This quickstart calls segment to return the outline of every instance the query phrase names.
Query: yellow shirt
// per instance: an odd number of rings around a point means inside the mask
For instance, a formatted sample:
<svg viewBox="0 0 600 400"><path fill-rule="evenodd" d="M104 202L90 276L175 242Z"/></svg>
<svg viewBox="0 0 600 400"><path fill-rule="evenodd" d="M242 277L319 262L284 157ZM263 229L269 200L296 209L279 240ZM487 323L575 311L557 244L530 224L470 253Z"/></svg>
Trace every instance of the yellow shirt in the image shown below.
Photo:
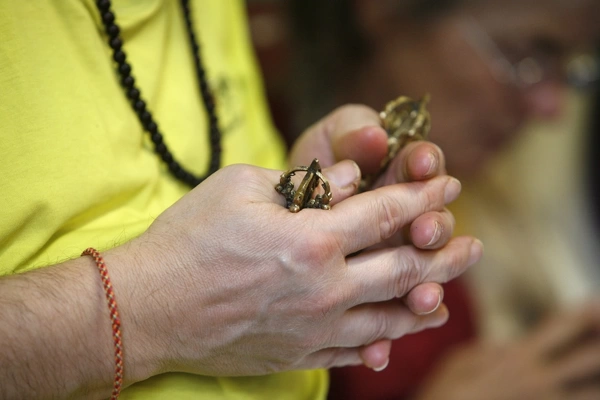
<svg viewBox="0 0 600 400"><path fill-rule="evenodd" d="M107 41L93 0L0 1L0 234L0 275L35 269L77 257L85 247L94 246L101 250L114 247L142 233L159 214L189 190L170 175L153 150L118 82ZM134 77L172 152L182 165L201 175L205 173L209 157L208 132L179 2L174 0L118 0L113 2ZM236 0L196 0L192 5L194 24L211 87L215 93L223 136L223 164L247 163L280 169L284 165L283 146L276 134L267 113L259 78L248 38L243 2ZM123 392L122 399L309 399L326 397L327 380L325 371L303 371L248 378L214 378L183 374L166 374L132 386Z"/></svg>

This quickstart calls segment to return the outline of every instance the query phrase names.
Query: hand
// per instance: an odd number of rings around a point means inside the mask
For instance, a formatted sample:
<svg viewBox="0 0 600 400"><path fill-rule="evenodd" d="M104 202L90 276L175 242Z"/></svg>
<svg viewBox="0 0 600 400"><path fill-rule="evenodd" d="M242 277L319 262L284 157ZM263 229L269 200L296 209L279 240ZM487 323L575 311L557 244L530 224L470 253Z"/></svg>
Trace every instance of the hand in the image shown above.
<svg viewBox="0 0 600 400"><path fill-rule="evenodd" d="M308 165L313 158L318 158L322 166L328 166L345 159L354 160L364 175L378 172L381 161L387 153L387 134L381 126L378 113L366 106L348 105L338 109L307 130L299 139L292 150L290 157L290 165ZM430 142L419 141L408 144L390 164L385 173L375 183L375 187L404 182L421 181L446 173L444 155L438 147ZM410 243L420 249L438 249L446 245L452 234L455 223L453 215L446 208L422 214L414 220L410 227L375 245L376 248L392 247ZM419 315L432 312L442 305L443 293L442 287L434 283L426 283L409 292L404 300L410 310ZM366 365L378 369L386 365L391 346L390 341L383 341L364 349L363 358Z"/></svg>
<svg viewBox="0 0 600 400"><path fill-rule="evenodd" d="M339 108L308 129L300 137L296 142L290 154L290 166L301 165L308 165L314 158L318 158L322 166L326 167L342 160L349 159L355 161L364 175L378 172L380 164L387 152L387 135L381 125L378 113L369 107L358 105L348 105ZM421 141L408 144L390 164L385 174L376 182L375 187L404 182L423 180L446 173L444 156L439 147L430 142Z"/></svg>
<svg viewBox="0 0 600 400"><path fill-rule="evenodd" d="M416 399L421 400L476 400L480 399L499 400L541 399L548 400L580 400L600 398L600 307L597 302L580 311L561 314L547 320L534 331L522 340L506 346L498 346L479 344L472 345L451 354L422 386L425 390Z"/></svg>
<svg viewBox="0 0 600 400"><path fill-rule="evenodd" d="M445 322L448 313L443 306L429 315L418 316L409 311L402 302L393 299L404 296L422 282L444 282L461 273L481 256L481 246L471 237L453 238L444 248L423 252L412 246L372 250L351 258L346 256L392 236L421 214L441 209L458 195L458 187L453 179L443 176L420 182L389 186L351 197L359 175L353 163L345 161L324 171L327 176L347 178L331 182L336 203L330 211L307 209L293 215L284 206L284 198L273 189L281 172L240 165L221 169L163 213L141 237L106 254L109 265L132 264L131 254L137 255L133 267L111 271L115 288L118 292L128 353L145 371L136 375L140 379L164 371L182 371L208 375L256 375L288 370L338 366L361 363L360 346L383 339L391 339Z"/></svg>

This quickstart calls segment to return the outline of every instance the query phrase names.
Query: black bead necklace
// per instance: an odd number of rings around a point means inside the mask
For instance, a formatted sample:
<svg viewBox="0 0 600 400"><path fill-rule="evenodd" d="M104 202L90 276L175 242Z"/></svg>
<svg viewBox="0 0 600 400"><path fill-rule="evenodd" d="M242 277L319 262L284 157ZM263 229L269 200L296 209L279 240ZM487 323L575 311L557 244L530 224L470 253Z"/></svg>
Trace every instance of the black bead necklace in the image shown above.
<svg viewBox="0 0 600 400"><path fill-rule="evenodd" d="M111 0L97 0L96 4L108 38L108 43L113 51L113 58L116 63L117 71L120 77L120 82L138 118L145 130L149 134L154 146L154 150L167 165L169 170L176 178L193 187L199 184L210 175L219 169L221 156L221 134L215 109L214 99L207 81L206 74L200 56L200 48L193 31L189 0L181 0L182 8L189 40L192 50L199 87L204 106L208 116L209 124L211 155L208 173L202 177L197 177L182 167L175 159L165 143L161 132L143 98L132 74L132 67L127 61L127 57L123 47L123 42L120 36L120 29L115 20L115 15L111 9Z"/></svg>

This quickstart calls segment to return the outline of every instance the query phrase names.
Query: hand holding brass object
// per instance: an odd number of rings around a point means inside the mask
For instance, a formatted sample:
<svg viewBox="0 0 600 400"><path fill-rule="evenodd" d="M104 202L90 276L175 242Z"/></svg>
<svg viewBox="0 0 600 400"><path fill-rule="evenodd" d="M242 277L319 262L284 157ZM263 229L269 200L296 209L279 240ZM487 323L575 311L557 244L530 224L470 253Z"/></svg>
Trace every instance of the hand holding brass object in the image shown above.
<svg viewBox="0 0 600 400"><path fill-rule="evenodd" d="M332 195L329 184L325 177L321 174L321 168L317 158L315 158L309 166L301 166L295 167L282 174L280 180L279 184L275 186L275 189L286 198L286 206L291 212L295 213L299 211L303 208L318 208L326 210L330 210L330 203L332 199ZM292 181L292 177L299 171L305 171L306 173L297 190ZM323 194L318 194L313 197L314 192L318 185L320 180L322 184Z"/></svg>
<svg viewBox="0 0 600 400"><path fill-rule="evenodd" d="M387 104L384 109L380 114L381 123L388 135L388 153L381 163L379 172L365 177L361 180L358 191L362 192L369 189L377 178L384 173L389 164L404 146L406 146L409 142L419 140L426 140L431 126L430 114L425 107L431 98L427 93L419 102L405 96L401 96Z"/></svg>

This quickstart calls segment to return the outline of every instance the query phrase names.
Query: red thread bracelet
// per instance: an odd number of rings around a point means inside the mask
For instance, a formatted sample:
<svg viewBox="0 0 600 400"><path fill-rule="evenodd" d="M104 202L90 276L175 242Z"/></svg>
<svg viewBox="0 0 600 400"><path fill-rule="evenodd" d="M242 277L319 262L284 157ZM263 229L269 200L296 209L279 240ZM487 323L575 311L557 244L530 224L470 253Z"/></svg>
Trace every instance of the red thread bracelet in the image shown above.
<svg viewBox="0 0 600 400"><path fill-rule="evenodd" d="M121 326L119 314L114 293L105 262L99 252L93 248L87 248L82 254L82 256L88 255L93 258L100 273L104 290L108 304L111 319L115 356L115 374L114 383L111 400L117 400L120 394L123 378L123 349L121 337Z"/></svg>

